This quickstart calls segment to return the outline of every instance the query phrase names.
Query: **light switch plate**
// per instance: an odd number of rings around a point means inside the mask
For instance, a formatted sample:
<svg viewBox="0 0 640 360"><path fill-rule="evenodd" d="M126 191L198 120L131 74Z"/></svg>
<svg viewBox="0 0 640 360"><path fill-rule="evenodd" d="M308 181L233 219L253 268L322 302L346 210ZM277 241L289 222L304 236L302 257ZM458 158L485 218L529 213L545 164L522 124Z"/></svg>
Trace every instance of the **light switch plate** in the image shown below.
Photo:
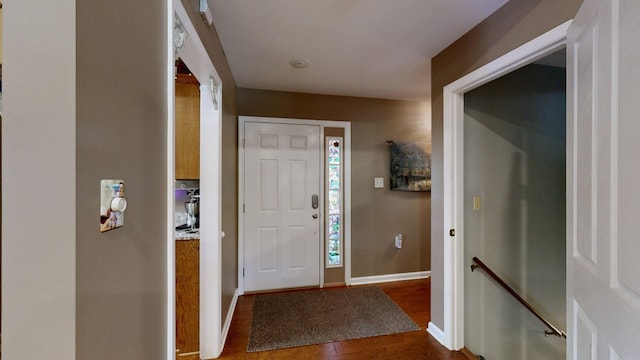
<svg viewBox="0 0 640 360"><path fill-rule="evenodd" d="M481 198L479 197L473 197L473 210L475 211L479 211L481 208Z"/></svg>
<svg viewBox="0 0 640 360"><path fill-rule="evenodd" d="M101 180L100 189L100 222L99 226L100 232L105 232L124 226L124 211L120 211L116 212L111 209L112 202L114 198L124 198L124 181L119 179L114 180Z"/></svg>
<svg viewBox="0 0 640 360"><path fill-rule="evenodd" d="M380 177L376 177L375 179L374 177L374 188L384 188L384 178Z"/></svg>

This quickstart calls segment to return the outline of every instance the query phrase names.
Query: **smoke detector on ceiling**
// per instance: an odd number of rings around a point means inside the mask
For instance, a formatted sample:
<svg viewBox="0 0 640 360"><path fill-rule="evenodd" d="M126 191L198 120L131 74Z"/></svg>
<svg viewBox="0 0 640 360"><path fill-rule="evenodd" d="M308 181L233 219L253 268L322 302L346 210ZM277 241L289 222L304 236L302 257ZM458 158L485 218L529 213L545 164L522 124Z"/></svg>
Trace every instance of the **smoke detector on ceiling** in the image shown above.
<svg viewBox="0 0 640 360"><path fill-rule="evenodd" d="M291 67L298 69L303 69L308 67L309 65L309 61L305 59L291 59L289 63Z"/></svg>

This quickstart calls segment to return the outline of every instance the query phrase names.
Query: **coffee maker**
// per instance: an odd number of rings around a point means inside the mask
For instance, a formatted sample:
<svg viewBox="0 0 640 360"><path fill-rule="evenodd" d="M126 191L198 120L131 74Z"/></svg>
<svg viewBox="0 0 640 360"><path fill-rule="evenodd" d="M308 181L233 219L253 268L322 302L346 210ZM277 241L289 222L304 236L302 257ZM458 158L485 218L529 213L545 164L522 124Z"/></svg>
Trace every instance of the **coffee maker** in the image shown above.
<svg viewBox="0 0 640 360"><path fill-rule="evenodd" d="M185 202L185 207L187 214L187 226L191 231L195 231L199 229L199 195L191 195L191 199L189 202Z"/></svg>
<svg viewBox="0 0 640 360"><path fill-rule="evenodd" d="M184 207L186 214L186 223L176 226L176 231L183 232L189 232L194 233L199 231L199 201L200 197L199 193L199 189L197 188L189 188L191 189L183 188L183 189L188 191L185 198L184 194L181 198L183 201L188 199L189 201L184 202Z"/></svg>

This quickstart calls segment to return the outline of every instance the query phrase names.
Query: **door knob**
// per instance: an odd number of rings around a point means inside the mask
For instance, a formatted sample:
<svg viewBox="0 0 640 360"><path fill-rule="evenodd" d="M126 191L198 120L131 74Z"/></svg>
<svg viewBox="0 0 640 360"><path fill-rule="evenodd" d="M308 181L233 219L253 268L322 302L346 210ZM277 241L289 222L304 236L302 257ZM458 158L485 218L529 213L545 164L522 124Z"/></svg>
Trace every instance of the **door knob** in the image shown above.
<svg viewBox="0 0 640 360"><path fill-rule="evenodd" d="M315 219L317 219L318 218L318 214L316 213L315 213L311 216Z"/></svg>

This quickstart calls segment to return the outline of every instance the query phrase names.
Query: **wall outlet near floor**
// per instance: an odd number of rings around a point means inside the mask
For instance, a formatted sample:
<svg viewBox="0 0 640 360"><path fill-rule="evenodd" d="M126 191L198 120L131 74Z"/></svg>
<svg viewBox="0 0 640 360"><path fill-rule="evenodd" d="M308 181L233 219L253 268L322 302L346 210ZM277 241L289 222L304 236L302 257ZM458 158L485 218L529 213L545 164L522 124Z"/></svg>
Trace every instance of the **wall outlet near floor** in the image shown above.
<svg viewBox="0 0 640 360"><path fill-rule="evenodd" d="M384 188L384 178L380 177L376 177L375 179L374 177L374 188Z"/></svg>
<svg viewBox="0 0 640 360"><path fill-rule="evenodd" d="M402 248L403 239L403 235L401 234L397 234L395 237L395 247L399 249Z"/></svg>

